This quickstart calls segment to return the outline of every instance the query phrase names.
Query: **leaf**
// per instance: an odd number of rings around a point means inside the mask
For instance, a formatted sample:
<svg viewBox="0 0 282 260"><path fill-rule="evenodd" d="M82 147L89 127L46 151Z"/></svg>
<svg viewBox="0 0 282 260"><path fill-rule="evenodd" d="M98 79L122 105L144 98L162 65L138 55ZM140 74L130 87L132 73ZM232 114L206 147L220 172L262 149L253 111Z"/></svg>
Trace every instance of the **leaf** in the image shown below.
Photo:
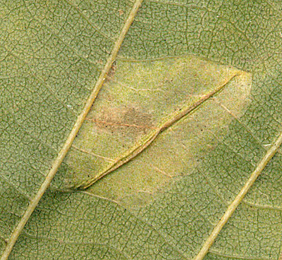
<svg viewBox="0 0 282 260"><path fill-rule="evenodd" d="M281 6L280 1L183 1L153 0L133 3L128 1L52 1L30 1L0 1L1 31L0 43L1 128L0 249L3 253L1 260L8 259L197 259L213 260L242 259L280 259L282 226L281 203L281 111ZM51 188L47 189L56 172Z"/></svg>

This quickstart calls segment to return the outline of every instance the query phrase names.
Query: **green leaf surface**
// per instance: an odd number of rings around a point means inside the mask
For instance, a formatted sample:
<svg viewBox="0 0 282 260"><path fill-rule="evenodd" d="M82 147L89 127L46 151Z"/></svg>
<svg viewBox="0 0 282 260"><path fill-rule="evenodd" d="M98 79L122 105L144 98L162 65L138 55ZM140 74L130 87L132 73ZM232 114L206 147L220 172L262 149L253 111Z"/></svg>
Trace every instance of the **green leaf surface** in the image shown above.
<svg viewBox="0 0 282 260"><path fill-rule="evenodd" d="M8 1L0 0L0 232L0 245L1 259L107 259L272 260L281 258L282 208L281 142L282 100L282 33L281 29L282 7L281 1L237 0L228 1L148 0L132 2L127 0L97 1L84 0Z"/></svg>

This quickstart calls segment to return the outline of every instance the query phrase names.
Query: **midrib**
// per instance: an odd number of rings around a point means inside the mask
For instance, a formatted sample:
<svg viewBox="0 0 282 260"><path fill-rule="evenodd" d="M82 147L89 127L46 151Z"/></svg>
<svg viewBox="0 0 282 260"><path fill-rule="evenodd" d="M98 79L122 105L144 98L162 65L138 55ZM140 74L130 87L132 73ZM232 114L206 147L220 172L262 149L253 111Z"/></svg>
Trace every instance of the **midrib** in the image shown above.
<svg viewBox="0 0 282 260"><path fill-rule="evenodd" d="M84 182L70 188L81 189L86 189L110 173L114 171L119 168L133 159L141 153L154 142L157 137L164 131L172 126L184 117L188 115L213 96L220 92L222 89L236 77L241 74L237 72L229 78L222 84L208 93L203 96L198 100L191 105L188 106L184 106L179 110L166 118L166 120L156 127L149 134L145 136L134 146L124 154L118 158L110 165L103 171L98 174L94 177Z"/></svg>
<svg viewBox="0 0 282 260"><path fill-rule="evenodd" d="M64 145L58 154L57 158L54 161L52 167L48 173L44 181L39 189L37 193L32 200L24 214L20 220L18 224L12 233L5 249L1 257L1 260L7 260L19 236L28 220L38 204L40 200L48 188L58 169L64 159L72 144L87 115L93 104L110 70L112 65L116 58L117 54L126 35L140 7L143 0L136 0L135 4L134 4L117 40L115 43L111 53L96 83L93 87L93 90L86 103L84 108L81 113L78 117Z"/></svg>

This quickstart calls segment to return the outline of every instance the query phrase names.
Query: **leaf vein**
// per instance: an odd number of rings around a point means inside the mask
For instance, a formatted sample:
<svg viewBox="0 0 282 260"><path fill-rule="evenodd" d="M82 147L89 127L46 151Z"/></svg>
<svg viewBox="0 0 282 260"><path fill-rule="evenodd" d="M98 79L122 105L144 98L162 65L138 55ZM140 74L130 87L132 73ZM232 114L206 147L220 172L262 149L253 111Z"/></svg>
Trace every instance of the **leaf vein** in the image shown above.
<svg viewBox="0 0 282 260"><path fill-rule="evenodd" d="M280 146L282 142L282 132L274 143L266 153L265 155L259 163L256 168L252 173L247 181L238 194L234 200L228 207L226 211L212 232L203 245L197 256L196 256L194 260L203 260L206 255L222 229L231 217L243 199L254 183L265 167L272 158L276 153Z"/></svg>
<svg viewBox="0 0 282 260"><path fill-rule="evenodd" d="M101 73L96 83L97 84L93 83L93 91L90 95L86 103L84 108L81 113L78 117L76 122L66 141L54 162L50 170L42 184L37 193L28 207L26 211L11 235L7 245L2 255L1 260L7 260L19 236L31 215L33 211L34 211L45 192L48 188L57 171L59 167L63 161L73 142L88 113L100 90L105 81L106 77L109 72L124 39L135 17L140 6L141 6L142 0L137 0L132 8L128 17L124 24L119 36L113 47L112 52L107 61L104 68Z"/></svg>

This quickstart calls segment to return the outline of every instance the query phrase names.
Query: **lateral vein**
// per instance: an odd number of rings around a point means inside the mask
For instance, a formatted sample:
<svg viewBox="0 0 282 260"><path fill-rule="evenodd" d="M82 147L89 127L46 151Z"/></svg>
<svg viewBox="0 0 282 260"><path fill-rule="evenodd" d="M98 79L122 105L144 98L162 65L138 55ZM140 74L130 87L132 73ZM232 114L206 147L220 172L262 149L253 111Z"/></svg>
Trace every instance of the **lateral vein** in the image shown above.
<svg viewBox="0 0 282 260"><path fill-rule="evenodd" d="M119 158L113 163L100 173L92 178L82 183L72 187L78 189L86 189L110 173L119 168L134 158L147 148L162 132L173 125L181 119L192 112L196 109L203 103L222 90L231 80L240 75L238 71L228 79L221 85L205 95L201 97L198 101L191 105L183 108L173 114L164 122L157 127L151 132L140 140L139 142L123 155Z"/></svg>
<svg viewBox="0 0 282 260"><path fill-rule="evenodd" d="M282 132L280 135L274 143L266 153L251 175L234 200L228 207L226 211L213 230L203 245L197 256L196 256L194 260L203 260L212 245L222 229L227 222L235 211L260 174L261 174L263 170L268 163L273 157L276 153L280 146L282 142Z"/></svg>
<svg viewBox="0 0 282 260"><path fill-rule="evenodd" d="M6 247L1 257L1 260L7 260L19 236L30 217L32 213L35 209L39 202L41 198L44 194L49 186L57 171L62 162L70 148L91 107L97 96L110 70L112 65L116 58L117 54L126 35L141 5L143 0L136 0L125 23L108 59L95 85L92 85L93 90L86 103L84 108L81 113L78 117L64 145L58 154L58 155L54 161L52 166L46 177L34 198L31 201L27 209L14 230L9 239Z"/></svg>

